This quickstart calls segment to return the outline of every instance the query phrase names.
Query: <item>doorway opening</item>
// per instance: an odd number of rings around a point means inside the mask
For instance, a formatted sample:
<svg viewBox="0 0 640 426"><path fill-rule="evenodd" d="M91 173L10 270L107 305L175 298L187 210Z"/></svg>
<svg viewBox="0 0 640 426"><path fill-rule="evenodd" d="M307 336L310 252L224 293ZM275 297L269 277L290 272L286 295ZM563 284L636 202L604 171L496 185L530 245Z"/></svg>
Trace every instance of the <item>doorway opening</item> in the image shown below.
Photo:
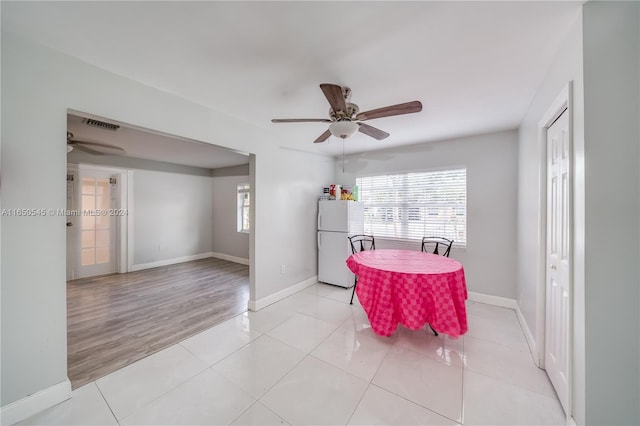
<svg viewBox="0 0 640 426"><path fill-rule="evenodd" d="M209 144L173 136L81 112L69 111L67 118L67 315L68 375L74 389L194 335L246 311L249 298L250 241L253 231L230 234L218 232L220 228L236 229L236 200L238 183L249 184L252 180L248 154ZM232 200L227 200L226 187L232 188ZM227 216L234 226L226 226Z"/></svg>
<svg viewBox="0 0 640 426"><path fill-rule="evenodd" d="M128 271L127 254L128 205L127 200L128 182L126 170L89 165L69 164L67 170L67 281L118 272L123 273Z"/></svg>

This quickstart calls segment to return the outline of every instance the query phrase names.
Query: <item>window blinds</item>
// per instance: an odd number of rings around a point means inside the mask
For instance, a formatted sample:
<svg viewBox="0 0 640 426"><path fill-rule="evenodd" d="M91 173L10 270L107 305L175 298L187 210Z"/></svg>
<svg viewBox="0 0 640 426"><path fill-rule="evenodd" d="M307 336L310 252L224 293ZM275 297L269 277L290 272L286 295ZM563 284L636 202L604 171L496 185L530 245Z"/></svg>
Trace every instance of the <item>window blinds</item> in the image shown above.
<svg viewBox="0 0 640 426"><path fill-rule="evenodd" d="M453 239L456 245L466 245L466 169L360 177L356 179L359 195L359 201L363 201L365 208L365 233L385 238L420 240L425 236L435 236Z"/></svg>

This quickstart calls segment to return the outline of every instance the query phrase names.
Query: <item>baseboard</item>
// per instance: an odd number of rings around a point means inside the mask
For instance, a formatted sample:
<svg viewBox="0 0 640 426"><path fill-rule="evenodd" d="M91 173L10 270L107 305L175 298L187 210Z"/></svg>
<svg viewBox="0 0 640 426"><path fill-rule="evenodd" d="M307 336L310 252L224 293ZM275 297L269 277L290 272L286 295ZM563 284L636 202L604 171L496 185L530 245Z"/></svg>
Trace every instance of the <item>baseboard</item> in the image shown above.
<svg viewBox="0 0 640 426"><path fill-rule="evenodd" d="M539 366L539 360L537 355L536 342L527 324L516 300L503 297L484 294L482 293L468 292L468 300L511 309L514 309L519 323L524 334L534 361L537 366Z"/></svg>
<svg viewBox="0 0 640 426"><path fill-rule="evenodd" d="M533 359L536 366L540 367L540 362L539 362L536 342L520 309L519 305L517 305L516 310L516 315L524 334L530 350Z"/></svg>
<svg viewBox="0 0 640 426"><path fill-rule="evenodd" d="M213 253L208 251L207 253L203 253L175 258L162 260L140 264L136 264L131 266L131 272L154 268L164 266L180 263L207 258L213 257Z"/></svg>
<svg viewBox="0 0 640 426"><path fill-rule="evenodd" d="M72 393L70 380L67 380L37 392L0 408L0 424L5 425L12 425L28 418L42 411L71 398Z"/></svg>
<svg viewBox="0 0 640 426"><path fill-rule="evenodd" d="M248 309L252 311L257 311L263 308L279 301L308 287L317 283L317 276L313 276L313 277L298 283L292 286L255 301L249 301L248 305Z"/></svg>
<svg viewBox="0 0 640 426"><path fill-rule="evenodd" d="M472 292L468 292L468 300L476 302L483 303L516 310L518 306L516 300L498 296L489 295L481 293Z"/></svg>
<svg viewBox="0 0 640 426"><path fill-rule="evenodd" d="M224 253L212 252L211 257L229 261L236 263L245 265L249 265L249 259L242 258L225 254Z"/></svg>

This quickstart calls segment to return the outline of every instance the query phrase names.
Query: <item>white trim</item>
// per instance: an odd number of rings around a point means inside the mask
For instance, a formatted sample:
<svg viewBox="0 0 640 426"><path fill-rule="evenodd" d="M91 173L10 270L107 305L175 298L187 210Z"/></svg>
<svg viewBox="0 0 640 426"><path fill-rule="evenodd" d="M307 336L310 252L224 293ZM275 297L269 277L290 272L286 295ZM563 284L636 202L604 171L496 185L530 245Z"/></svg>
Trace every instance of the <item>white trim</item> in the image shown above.
<svg viewBox="0 0 640 426"><path fill-rule="evenodd" d="M127 203L129 198L128 194L130 187L128 180L129 173L126 171L118 174L118 188L119 192L118 196L119 200L119 208L127 211L126 217L119 216L115 219L117 220L118 244L120 249L118 255L118 273L124 273L128 272L128 232L129 214L130 214Z"/></svg>
<svg viewBox="0 0 640 426"><path fill-rule="evenodd" d="M547 205L546 207L547 169L546 165L547 161L547 130L562 113L566 109L568 114L569 122L569 137L571 146L573 145L573 123L571 99L573 82L569 81L550 105L543 115L538 124L540 151L540 182L538 222L538 284L536 292L536 339L537 352L535 356L539 368L544 368L545 349L546 305L546 275L547 269L546 236L547 230L546 225ZM573 157L573 152L571 147L571 153Z"/></svg>
<svg viewBox="0 0 640 426"><path fill-rule="evenodd" d="M249 266L249 259L233 256L222 253L215 252L211 252L211 257L212 257L236 263L245 265Z"/></svg>
<svg viewBox="0 0 640 426"><path fill-rule="evenodd" d="M249 300L248 305L248 309L251 311L257 311L263 308L279 301L317 283L317 275L282 290L260 299L255 301Z"/></svg>
<svg viewBox="0 0 640 426"><path fill-rule="evenodd" d="M527 324L516 300L508 298L473 292L468 292L468 300L474 302L483 303L495 306L512 309L514 310L519 323L524 334L531 352L534 361L538 366L539 360L537 356L536 342Z"/></svg>
<svg viewBox="0 0 640 426"><path fill-rule="evenodd" d="M516 310L518 306L516 300L514 299L474 292L468 292L468 300L470 301L482 303Z"/></svg>
<svg viewBox="0 0 640 426"><path fill-rule="evenodd" d="M213 252L208 252L204 253L174 258L139 264L132 265L131 270L132 272L164 266L180 263L208 258L213 257Z"/></svg>
<svg viewBox="0 0 640 426"><path fill-rule="evenodd" d="M68 163L66 168L75 171L98 171L116 175L118 182L118 208L128 211L126 216L116 216L116 238L117 242L116 253L116 268L119 273L129 272L133 261L133 245L132 238L128 237L133 235L133 176L132 171L124 168L83 163Z"/></svg>
<svg viewBox="0 0 640 426"><path fill-rule="evenodd" d="M568 392L566 412L568 420L573 412L573 361L574 353L573 340L574 332L573 328L574 302L573 270L574 266L573 225L574 206L573 201L574 168L573 133L573 82L569 80L546 110L538 124L540 151L540 178L538 235L539 245L538 272L538 284L536 292L536 341L537 353L533 354L539 368L545 369L545 358L546 301L547 265L547 154L547 130L565 110L568 115L568 133L570 157L569 180L569 234L569 302L567 347L569 364L567 382Z"/></svg>
<svg viewBox="0 0 640 426"><path fill-rule="evenodd" d="M128 213L126 222L127 228L126 248L127 252L126 265L126 272L131 272L134 264L134 243L135 245L134 236L134 191L133 187L134 175L134 170L127 170L127 205Z"/></svg>
<svg viewBox="0 0 640 426"><path fill-rule="evenodd" d="M537 355L537 347L535 339L529 328L523 315L520 309L520 305L517 305L515 311L516 311L516 315L526 339L534 362L538 367L542 368L539 364L539 359Z"/></svg>
<svg viewBox="0 0 640 426"><path fill-rule="evenodd" d="M2 425L12 425L28 418L55 405L70 399L72 395L71 384L67 378L65 381L49 387L27 396L21 399L6 405L0 408L0 417Z"/></svg>
<svg viewBox="0 0 640 426"><path fill-rule="evenodd" d="M552 125L555 121L562 113L565 109L569 107L569 102L571 91L571 82L567 83L563 88L554 100L550 105L547 110L543 115L539 123L539 128L544 128L545 130ZM546 156L545 161L546 163Z"/></svg>

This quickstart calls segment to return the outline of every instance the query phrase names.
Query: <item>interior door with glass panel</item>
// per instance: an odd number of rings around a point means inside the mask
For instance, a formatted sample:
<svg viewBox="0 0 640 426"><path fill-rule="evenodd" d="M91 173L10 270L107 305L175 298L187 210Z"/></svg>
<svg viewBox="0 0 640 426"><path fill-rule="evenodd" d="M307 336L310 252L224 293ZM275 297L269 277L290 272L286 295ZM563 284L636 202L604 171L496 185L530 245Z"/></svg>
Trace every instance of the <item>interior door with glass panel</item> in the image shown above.
<svg viewBox="0 0 640 426"><path fill-rule="evenodd" d="M75 187L77 215L72 223L75 228L75 259L72 277L81 278L117 272L116 249L116 218L112 211L117 208L117 183L115 175L105 172L90 170L79 170L77 173L78 181Z"/></svg>

